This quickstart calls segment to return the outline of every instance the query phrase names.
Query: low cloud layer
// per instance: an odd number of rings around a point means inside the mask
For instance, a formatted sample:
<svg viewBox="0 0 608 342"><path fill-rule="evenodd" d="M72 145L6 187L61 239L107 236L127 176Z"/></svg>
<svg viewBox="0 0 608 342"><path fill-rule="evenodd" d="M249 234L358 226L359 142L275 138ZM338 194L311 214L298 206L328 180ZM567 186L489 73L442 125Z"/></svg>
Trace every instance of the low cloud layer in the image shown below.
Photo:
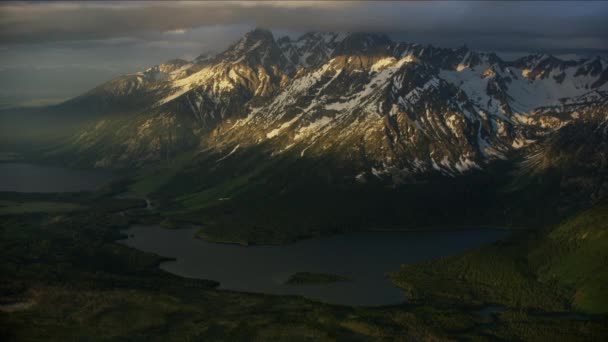
<svg viewBox="0 0 608 342"><path fill-rule="evenodd" d="M106 39L134 36L151 39L164 32L178 32L204 26L244 25L261 26L281 30L304 31L380 31L397 33L415 40L423 37L432 40L444 40L448 39L469 40L487 44L501 43L522 48L543 46L549 48L558 45L562 47L608 49L608 19L608 4L604 2L549 2L541 1L519 2L504 1L490 2L475 1L415 2L360 2L300 2L296 1L276 2L141 2L29 3L9 3L0 5L0 42L4 44L77 40Z"/></svg>
<svg viewBox="0 0 608 342"><path fill-rule="evenodd" d="M0 104L33 99L71 97L117 75L132 72L174 58L192 59L201 53L221 51L255 26L270 28L277 35L287 34L296 35L309 31L367 31L388 33L395 40L451 47L465 45L478 50L488 50L509 53L525 51L533 52L606 54L608 50L608 2L529 1L525 2L503 1L492 2L472 1L369 2L289 1L256 2L252 1L228 2L166 2L137 1L133 2L0 2Z"/></svg>

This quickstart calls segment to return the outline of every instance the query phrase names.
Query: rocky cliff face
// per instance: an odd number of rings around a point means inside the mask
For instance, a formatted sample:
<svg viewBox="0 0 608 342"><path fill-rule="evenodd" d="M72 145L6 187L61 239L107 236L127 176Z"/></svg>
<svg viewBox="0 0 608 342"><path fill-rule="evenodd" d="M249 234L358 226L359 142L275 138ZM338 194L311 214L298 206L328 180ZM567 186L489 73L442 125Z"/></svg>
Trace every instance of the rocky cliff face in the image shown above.
<svg viewBox="0 0 608 342"><path fill-rule="evenodd" d="M352 178L362 182L376 177L397 184L423 173L438 172L453 176L484 167L494 159L505 159L573 122L592 116L599 122L605 121L608 90L608 63L601 58L564 61L549 55L533 55L513 61L504 61L494 54L471 51L467 48L452 49L393 42L383 34L364 34L310 33L296 39L286 37L275 40L270 32L258 29L247 34L224 52L213 56L202 56L191 62L175 60L109 82L63 105L83 111L96 110L109 114L120 112L120 117L109 116L74 139L72 145L79 153L89 155L87 162L106 167L134 165L170 158L184 151L207 150L237 158L241 151L253 148L271 158L288 155L294 158L329 158L350 168Z"/></svg>

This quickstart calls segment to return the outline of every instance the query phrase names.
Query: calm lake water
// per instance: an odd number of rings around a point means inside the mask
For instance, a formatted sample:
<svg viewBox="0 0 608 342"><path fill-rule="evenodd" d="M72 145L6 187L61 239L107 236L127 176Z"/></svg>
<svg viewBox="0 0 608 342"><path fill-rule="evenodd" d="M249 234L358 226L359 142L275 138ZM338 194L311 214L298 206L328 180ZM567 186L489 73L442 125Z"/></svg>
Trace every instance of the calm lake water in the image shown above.
<svg viewBox="0 0 608 342"><path fill-rule="evenodd" d="M392 285L385 273L398 270L400 265L454 254L507 237L510 233L505 230L487 230L384 232L353 232L319 239L305 240L292 244L280 246L241 246L209 243L194 237L197 228L170 230L155 226L135 226L123 232L130 236L122 243L140 250L177 259L160 264L162 269L183 277L215 280L220 282L220 288L241 291L285 295L299 295L316 300L336 304L373 306L397 304L405 301L403 291ZM319 285L284 285L285 280L292 274L297 272L331 273L351 277L353 281Z"/></svg>
<svg viewBox="0 0 608 342"><path fill-rule="evenodd" d="M29 192L72 192L93 190L103 185L108 183L113 179L113 175L109 172L98 170L78 170L59 167L45 166L23 163L0 163L0 191Z"/></svg>

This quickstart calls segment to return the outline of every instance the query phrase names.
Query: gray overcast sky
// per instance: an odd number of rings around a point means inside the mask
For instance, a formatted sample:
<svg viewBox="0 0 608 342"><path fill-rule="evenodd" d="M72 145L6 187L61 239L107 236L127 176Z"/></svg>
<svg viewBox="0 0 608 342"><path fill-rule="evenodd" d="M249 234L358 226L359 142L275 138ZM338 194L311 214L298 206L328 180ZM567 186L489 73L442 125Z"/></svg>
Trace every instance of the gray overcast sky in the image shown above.
<svg viewBox="0 0 608 342"><path fill-rule="evenodd" d="M558 54L568 52L604 54L608 48L608 2L530 1L526 2L508 1L487 2L475 1L415 2L411 1L363 2L272 1L268 2L191 2L179 1L167 2L137 1L133 2L21 2L0 4L0 104L28 101L54 101L74 96L108 79L177 57L192 59L201 53L221 50L255 26L264 26L279 34L297 34L308 31L378 31L390 33L392 39L451 47L466 44L473 49L501 51L507 53L526 51L546 51Z"/></svg>

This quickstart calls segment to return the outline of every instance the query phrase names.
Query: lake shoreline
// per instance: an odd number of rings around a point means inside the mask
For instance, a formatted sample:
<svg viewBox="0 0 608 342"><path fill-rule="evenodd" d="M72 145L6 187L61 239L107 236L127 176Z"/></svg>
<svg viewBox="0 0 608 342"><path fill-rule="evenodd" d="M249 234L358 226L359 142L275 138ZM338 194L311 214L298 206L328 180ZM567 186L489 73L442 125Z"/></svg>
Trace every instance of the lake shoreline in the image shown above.
<svg viewBox="0 0 608 342"><path fill-rule="evenodd" d="M319 239L307 239L284 245L252 245L220 244L206 241L196 237L197 228L179 229L167 229L157 225L134 225L120 232L128 238L116 242L138 250L171 259L161 263L160 269L177 276L187 278L213 280L220 284L218 289L274 295L298 295L312 300L335 305L374 306L399 305L404 301L404 292L391 281L387 274L398 269L403 264L415 263L456 254L504 239L510 235L509 230L481 229L430 231L350 231L343 234L332 234ZM331 282L306 286L285 286L289 277L298 272L313 274L333 274L354 280L347 282Z"/></svg>
<svg viewBox="0 0 608 342"><path fill-rule="evenodd" d="M227 238L216 237L206 232L202 231L203 227L199 227L194 237L209 243L224 245L230 245L246 247L252 246L282 246L289 245L308 240L320 239L355 232L442 232L465 231L473 231L478 230L520 232L531 231L535 228L519 227L505 227L490 225L469 225L465 226L443 227L436 226L405 228L370 228L347 230L332 232L325 232L319 235L299 236L292 239L274 243L258 243L242 240L231 240ZM186 229L190 227L176 228L177 229Z"/></svg>

